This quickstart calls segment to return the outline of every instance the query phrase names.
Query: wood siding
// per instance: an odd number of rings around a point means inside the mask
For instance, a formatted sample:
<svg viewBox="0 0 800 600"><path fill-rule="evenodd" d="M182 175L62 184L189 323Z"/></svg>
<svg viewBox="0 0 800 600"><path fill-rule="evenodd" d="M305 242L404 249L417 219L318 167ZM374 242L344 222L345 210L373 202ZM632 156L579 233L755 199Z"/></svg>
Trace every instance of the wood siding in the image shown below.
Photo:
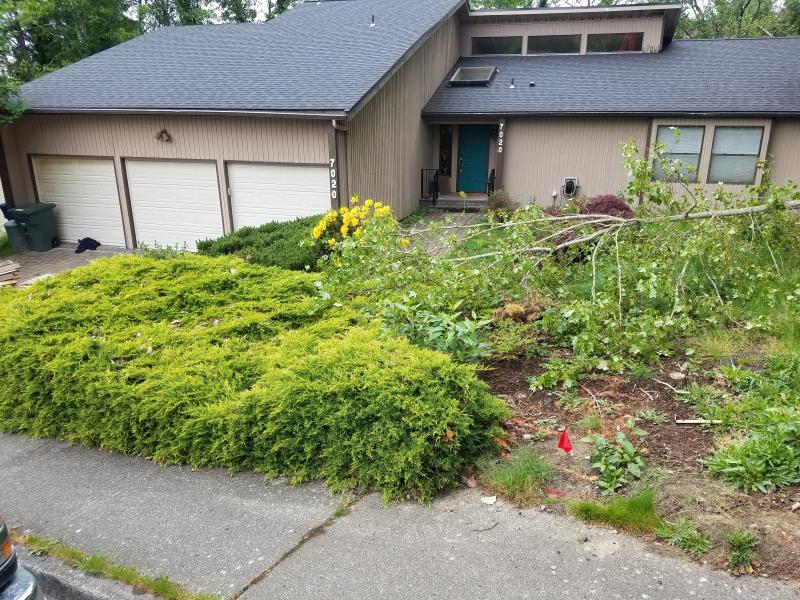
<svg viewBox="0 0 800 600"><path fill-rule="evenodd" d="M12 187L18 205L36 200L28 161L30 155L52 155L113 157L119 171L125 158L213 160L217 163L222 198L227 194L224 175L226 161L287 163L328 165L327 133L332 124L328 121L250 117L170 116L28 115L3 131ZM173 139L170 143L155 140L157 135L165 128ZM231 228L229 211L223 211L226 232ZM120 194L124 195L124 180L119 176ZM130 225L126 216L126 229Z"/></svg>
<svg viewBox="0 0 800 600"><path fill-rule="evenodd" d="M461 43L461 54L469 57L472 53L471 37L516 36L523 36L523 55L527 51L527 36L541 35L583 34L581 47L581 51L585 53L586 45L586 34L597 33L615 33L644 32L643 48L644 52L658 52L662 49L663 17L613 19L599 20L595 17L585 20L575 20L492 23L477 23L464 25Z"/></svg>
<svg viewBox="0 0 800 600"><path fill-rule="evenodd" d="M440 27L350 122L347 144L348 188L351 195L356 194L365 199L369 197L389 203L399 218L405 217L416 209L420 195L420 169L437 167L432 158L439 127L424 123L421 118L421 112L447 73L459 57L459 28L458 16L454 16Z"/></svg>
<svg viewBox="0 0 800 600"><path fill-rule="evenodd" d="M646 144L650 121L643 118L548 119L544 118L508 119L506 127L504 187L518 203L536 203L547 208L553 204L552 191L560 191L565 177L577 177L579 181L579 196L615 193L623 189L628 180L622 164L622 142L632 138L643 148Z"/></svg>
<svg viewBox="0 0 800 600"><path fill-rule="evenodd" d="M800 119L774 119L772 127L772 131L767 154L772 157L772 167L771 178L775 183L784 184L790 181L800 184Z"/></svg>

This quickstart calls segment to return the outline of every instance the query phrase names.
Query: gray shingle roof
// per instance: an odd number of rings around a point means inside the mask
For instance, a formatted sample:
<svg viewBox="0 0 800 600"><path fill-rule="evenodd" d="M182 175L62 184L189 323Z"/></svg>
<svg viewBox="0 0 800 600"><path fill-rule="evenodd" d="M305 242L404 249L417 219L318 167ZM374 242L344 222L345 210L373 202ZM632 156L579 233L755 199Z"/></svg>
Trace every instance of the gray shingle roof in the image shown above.
<svg viewBox="0 0 800 600"><path fill-rule="evenodd" d="M321 2L307 1L271 22L259 24L236 24L163 28L88 58L25 85L22 92L26 104L33 110L144 109L262 111L348 111L401 59L415 43L452 11L464 4L464 0L326 0ZM374 14L376 26L369 27Z"/></svg>
<svg viewBox="0 0 800 600"><path fill-rule="evenodd" d="M675 40L660 54L619 54L492 58L488 57L462 58L456 66L496 65L500 71L488 87L448 87L446 79L422 112L426 116L542 114L554 115L605 114L655 115L682 114L800 115L800 38ZM512 77L515 81L515 89L509 89Z"/></svg>

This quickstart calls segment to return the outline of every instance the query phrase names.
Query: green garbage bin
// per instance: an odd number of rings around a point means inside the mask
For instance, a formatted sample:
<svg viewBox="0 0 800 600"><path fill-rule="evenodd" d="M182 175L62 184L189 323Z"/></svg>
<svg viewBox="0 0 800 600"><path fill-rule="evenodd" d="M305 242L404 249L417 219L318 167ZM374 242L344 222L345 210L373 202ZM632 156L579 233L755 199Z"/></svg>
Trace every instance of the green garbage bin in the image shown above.
<svg viewBox="0 0 800 600"><path fill-rule="evenodd" d="M11 209L10 214L17 223L24 233L29 249L36 251L46 251L61 244L58 236L54 210L57 205L50 203L34 203Z"/></svg>
<svg viewBox="0 0 800 600"><path fill-rule="evenodd" d="M14 252L18 252L28 250L28 244L24 233L20 226L14 221L13 220L5 222L4 226L8 239L10 248Z"/></svg>

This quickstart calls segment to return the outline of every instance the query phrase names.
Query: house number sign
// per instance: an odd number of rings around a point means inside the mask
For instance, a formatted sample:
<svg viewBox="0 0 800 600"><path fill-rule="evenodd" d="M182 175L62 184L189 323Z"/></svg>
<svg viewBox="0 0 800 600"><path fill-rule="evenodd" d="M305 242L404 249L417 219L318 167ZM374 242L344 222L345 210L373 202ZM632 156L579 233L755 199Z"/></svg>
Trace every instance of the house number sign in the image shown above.
<svg viewBox="0 0 800 600"><path fill-rule="evenodd" d="M498 146L497 150L498 154L502 154L504 151L504 134L505 122L504 120L499 123L498 138Z"/></svg>
<svg viewBox="0 0 800 600"><path fill-rule="evenodd" d="M330 186L330 195L333 206L336 206L338 201L338 177L337 158L329 158L330 166L329 174Z"/></svg>

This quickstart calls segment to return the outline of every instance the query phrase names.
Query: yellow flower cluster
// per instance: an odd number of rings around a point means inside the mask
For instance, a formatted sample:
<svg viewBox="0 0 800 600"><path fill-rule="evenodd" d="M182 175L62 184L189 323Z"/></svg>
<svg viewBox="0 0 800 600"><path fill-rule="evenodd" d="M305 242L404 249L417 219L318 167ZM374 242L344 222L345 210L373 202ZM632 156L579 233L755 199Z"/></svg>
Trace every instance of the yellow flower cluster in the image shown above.
<svg viewBox="0 0 800 600"><path fill-rule="evenodd" d="M351 207L342 207L339 211L331 210L322 218L312 231L313 239L318 240L329 235L331 236L327 241L328 246L332 248L336 245L336 237L346 238L350 236L356 239L360 238L363 233L363 226L369 218L390 216L392 214L391 207L380 202L375 202L371 199L366 200L362 205L357 195L351 198Z"/></svg>

